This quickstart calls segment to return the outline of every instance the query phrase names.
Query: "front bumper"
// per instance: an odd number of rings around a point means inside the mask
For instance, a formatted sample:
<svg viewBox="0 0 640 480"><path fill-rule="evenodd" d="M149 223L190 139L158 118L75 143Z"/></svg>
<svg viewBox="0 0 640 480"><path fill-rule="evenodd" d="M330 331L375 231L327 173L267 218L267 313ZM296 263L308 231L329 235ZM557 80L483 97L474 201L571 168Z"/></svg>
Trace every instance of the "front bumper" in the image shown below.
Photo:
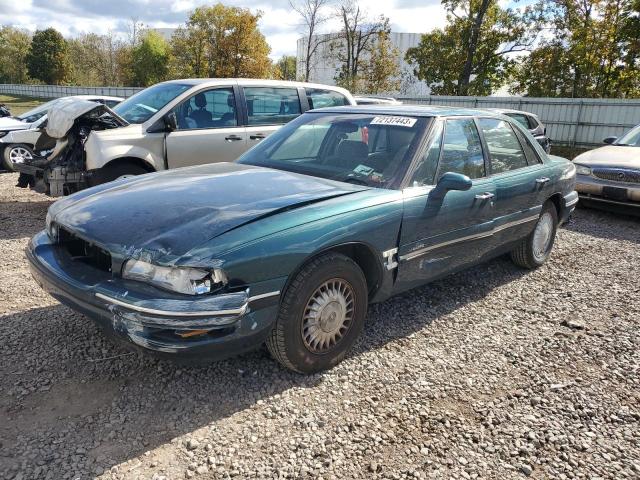
<svg viewBox="0 0 640 480"><path fill-rule="evenodd" d="M46 232L40 232L31 241L26 252L32 274L41 287L62 303L94 320L107 332L129 345L172 357L218 359L229 357L255 348L262 344L268 335L276 318L279 301L279 291L266 292L250 297L249 290L226 294L187 298L169 293L164 296L159 290L141 283L124 280L70 259L57 245L52 244Z"/></svg>
<svg viewBox="0 0 640 480"><path fill-rule="evenodd" d="M576 175L576 188L581 199L605 204L640 208L640 184L617 182L597 178L593 176L585 175Z"/></svg>

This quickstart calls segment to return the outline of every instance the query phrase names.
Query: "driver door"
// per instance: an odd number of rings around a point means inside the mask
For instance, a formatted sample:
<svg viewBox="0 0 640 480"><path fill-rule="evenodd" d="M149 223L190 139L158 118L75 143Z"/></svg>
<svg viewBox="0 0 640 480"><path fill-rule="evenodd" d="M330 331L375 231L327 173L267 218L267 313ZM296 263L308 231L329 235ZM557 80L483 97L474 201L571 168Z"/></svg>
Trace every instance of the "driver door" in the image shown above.
<svg viewBox="0 0 640 480"><path fill-rule="evenodd" d="M239 126L240 118L233 86L212 88L195 94L173 109L177 120L177 128L166 135L166 153L169 168L175 168L202 164L222 162L233 162L248 149L246 127Z"/></svg>
<svg viewBox="0 0 640 480"><path fill-rule="evenodd" d="M494 199L496 188L493 181L487 175L486 161L474 118L454 118L444 121L444 132L436 135L414 172L413 186L404 190L404 212L398 252L399 265L396 287L397 291L409 289L475 262L489 250L494 216ZM466 191L443 191L432 183L446 172L462 173L472 179L472 187Z"/></svg>

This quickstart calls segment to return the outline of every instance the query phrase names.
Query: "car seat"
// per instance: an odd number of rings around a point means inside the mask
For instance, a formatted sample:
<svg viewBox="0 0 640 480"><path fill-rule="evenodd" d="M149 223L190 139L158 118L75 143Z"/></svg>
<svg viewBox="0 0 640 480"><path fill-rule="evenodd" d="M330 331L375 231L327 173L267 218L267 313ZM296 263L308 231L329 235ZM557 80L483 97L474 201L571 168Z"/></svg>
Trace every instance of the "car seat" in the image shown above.
<svg viewBox="0 0 640 480"><path fill-rule="evenodd" d="M236 125L235 103L234 96L231 94L227 96L227 104L230 109L230 111L223 114L220 120L220 122L223 126L227 126Z"/></svg>
<svg viewBox="0 0 640 480"><path fill-rule="evenodd" d="M198 109L193 111L189 116L195 121L198 128L205 128L211 125L212 119L212 114L206 110L207 102L206 98L204 93L199 93L195 95L194 100L195 104Z"/></svg>

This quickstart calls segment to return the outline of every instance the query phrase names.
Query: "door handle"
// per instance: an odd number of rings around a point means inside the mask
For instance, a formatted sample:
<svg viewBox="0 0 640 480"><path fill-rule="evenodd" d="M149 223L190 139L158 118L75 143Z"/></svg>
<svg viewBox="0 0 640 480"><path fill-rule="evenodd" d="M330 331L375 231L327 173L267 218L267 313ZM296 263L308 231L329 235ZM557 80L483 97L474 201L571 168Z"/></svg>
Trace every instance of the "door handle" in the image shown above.
<svg viewBox="0 0 640 480"><path fill-rule="evenodd" d="M226 137L225 136L225 140L229 142L236 141L238 141L242 140L242 137L237 135L230 135Z"/></svg>
<svg viewBox="0 0 640 480"><path fill-rule="evenodd" d="M535 180L537 184L542 185L543 185L551 180L547 177L540 177Z"/></svg>
<svg viewBox="0 0 640 480"><path fill-rule="evenodd" d="M250 139L253 140L260 140L266 138L266 135L262 133L258 133L256 134L250 135Z"/></svg>
<svg viewBox="0 0 640 480"><path fill-rule="evenodd" d="M490 199L494 197L494 194L490 192L486 192L484 193L475 195L475 199L481 200L485 200Z"/></svg>

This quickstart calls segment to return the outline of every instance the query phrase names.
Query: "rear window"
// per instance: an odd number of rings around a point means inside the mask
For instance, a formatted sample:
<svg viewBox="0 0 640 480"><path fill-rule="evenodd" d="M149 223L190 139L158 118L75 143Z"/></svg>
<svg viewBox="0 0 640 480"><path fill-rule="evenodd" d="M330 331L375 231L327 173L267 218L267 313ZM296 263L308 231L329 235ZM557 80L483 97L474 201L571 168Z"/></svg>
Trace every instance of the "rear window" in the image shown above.
<svg viewBox="0 0 640 480"><path fill-rule="evenodd" d="M343 95L337 92L331 90L307 88L305 90L310 109L313 109L329 107L350 105L349 100Z"/></svg>
<svg viewBox="0 0 640 480"><path fill-rule="evenodd" d="M248 125L270 125L287 123L301 114L301 108L297 88L248 87L244 87L244 91L247 105L248 121Z"/></svg>

